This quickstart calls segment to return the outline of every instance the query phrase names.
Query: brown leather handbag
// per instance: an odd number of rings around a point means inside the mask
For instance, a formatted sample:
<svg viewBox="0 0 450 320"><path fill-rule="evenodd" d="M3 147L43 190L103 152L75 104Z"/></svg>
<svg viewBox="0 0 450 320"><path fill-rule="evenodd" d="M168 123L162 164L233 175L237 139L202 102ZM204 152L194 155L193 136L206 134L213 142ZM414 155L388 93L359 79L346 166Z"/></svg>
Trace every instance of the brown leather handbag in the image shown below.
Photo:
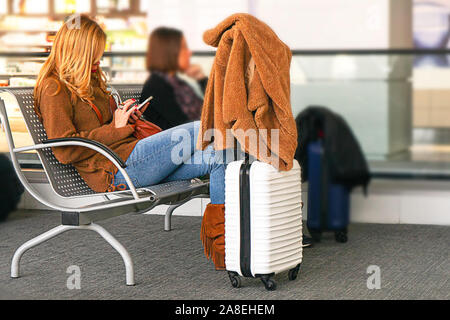
<svg viewBox="0 0 450 320"><path fill-rule="evenodd" d="M155 124L151 122L141 118L136 121L132 126L133 126L135 130L133 134L137 139L143 139L147 137L163 131L160 127ZM101 114L97 107L93 103L89 102L90 105L96 114L101 124L103 124L103 119ZM110 110L113 116L117 108L117 105L114 99L110 95Z"/></svg>
<svg viewBox="0 0 450 320"><path fill-rule="evenodd" d="M136 138L141 139L143 139L149 136L153 135L162 131L160 127L153 123L147 120L143 119L138 119L135 124L131 125L134 126L135 130L133 134Z"/></svg>

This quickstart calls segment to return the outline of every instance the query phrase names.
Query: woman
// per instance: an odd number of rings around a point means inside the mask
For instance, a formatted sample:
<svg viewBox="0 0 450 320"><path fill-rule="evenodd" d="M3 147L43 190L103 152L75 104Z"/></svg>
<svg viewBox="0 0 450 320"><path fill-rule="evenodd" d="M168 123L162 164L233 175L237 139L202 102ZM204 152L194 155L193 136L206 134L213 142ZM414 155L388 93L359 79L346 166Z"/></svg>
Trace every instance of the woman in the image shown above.
<svg viewBox="0 0 450 320"><path fill-rule="evenodd" d="M145 83L140 98L141 102L150 96L155 97L152 101L151 106L144 114L145 118L161 127L162 129L166 129L191 121L200 119L203 101L186 82L178 77L176 73L181 71L198 82L202 91L205 91L208 79L198 65L190 65L190 59L191 53L187 46L186 41L181 31L171 28L161 27L154 30L149 37L149 45L147 53L147 69L152 73Z"/></svg>
<svg viewBox="0 0 450 320"><path fill-rule="evenodd" d="M134 129L133 124L142 114L132 104L136 101L130 100L126 101L123 108L119 108L112 114L110 107L111 98L106 88L105 77L99 65L106 44L106 35L96 22L85 16L80 16L79 28L71 28L65 23L58 32L50 54L40 71L35 89L35 109L45 128L48 138L77 137L87 138L103 143L119 155L127 164L126 170L136 188L175 180L192 178L210 174L210 189L211 203L207 206L204 216L213 216L214 226L209 223L202 223L202 237L207 247L208 258L212 257L217 269L224 269L223 227L224 201L224 182L225 166L211 146L203 151L194 151L200 122L192 122L156 134L141 140L136 139L133 135ZM61 163L73 165L91 188L97 192L103 192L128 188L123 176L109 160L95 151L79 146L53 147L54 155ZM179 136L186 138L180 141Z"/></svg>

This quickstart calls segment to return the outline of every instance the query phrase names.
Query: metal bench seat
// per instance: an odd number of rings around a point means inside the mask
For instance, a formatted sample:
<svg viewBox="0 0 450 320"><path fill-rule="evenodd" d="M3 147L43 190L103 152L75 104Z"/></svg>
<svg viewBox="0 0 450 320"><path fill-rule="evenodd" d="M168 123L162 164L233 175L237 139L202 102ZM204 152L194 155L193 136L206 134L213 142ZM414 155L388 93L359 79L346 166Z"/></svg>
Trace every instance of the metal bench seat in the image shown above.
<svg viewBox="0 0 450 320"><path fill-rule="evenodd" d="M135 188L124 169L126 165L119 156L106 146L94 141L82 138L71 138L49 139L42 124L39 120L34 110L33 88L10 88L0 90L0 119L6 135L12 163L21 182L30 194L40 202L60 212L62 217L61 225L25 243L15 252L11 267L11 276L15 278L19 277L19 261L25 251L65 231L78 229L87 230L92 230L98 233L120 253L125 263L126 271L126 285L134 285L134 274L132 261L126 249L102 227L93 222L128 213L144 213L161 204L170 205L166 212L164 230L169 231L171 227L171 217L174 210L191 199L198 198L209 198L209 181L203 181L199 179L176 181L142 188ZM97 193L88 186L72 165L60 163L53 154L52 147L65 146L85 146L100 153L109 159L123 175L129 186L129 190L101 193ZM37 152L40 161L53 191L58 197L66 199L88 199L91 204L76 206L62 205L47 195L39 194L27 180L22 170L17 157L19 153L33 150ZM33 141L33 145L17 148L15 147L4 99L15 102L13 107L19 107L28 131ZM123 101L133 98L138 100L143 86L123 85L108 88L113 92L118 94Z"/></svg>

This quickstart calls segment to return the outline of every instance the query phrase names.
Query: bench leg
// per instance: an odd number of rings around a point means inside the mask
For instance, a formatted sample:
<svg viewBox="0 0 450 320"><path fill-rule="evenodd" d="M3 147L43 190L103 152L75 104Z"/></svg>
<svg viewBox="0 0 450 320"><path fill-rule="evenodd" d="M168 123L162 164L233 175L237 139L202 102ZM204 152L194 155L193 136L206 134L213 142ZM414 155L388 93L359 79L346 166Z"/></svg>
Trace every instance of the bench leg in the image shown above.
<svg viewBox="0 0 450 320"><path fill-rule="evenodd" d="M11 266L11 278L18 278L20 271L20 260L23 254L28 250L58 235L70 230L89 230L97 232L101 236L120 254L125 264L126 274L126 285L134 285L134 269L132 260L127 250L107 231L102 227L94 223L87 225L77 226L61 225L54 228L28 241L18 248L14 254Z"/></svg>
<svg viewBox="0 0 450 320"><path fill-rule="evenodd" d="M165 217L165 223L164 230L167 231L171 231L171 220L174 210L181 206L187 202L193 199L194 198L189 198L179 203L172 205L170 205L166 212Z"/></svg>
<svg viewBox="0 0 450 320"><path fill-rule="evenodd" d="M165 217L165 221L164 230L167 231L171 231L171 218L174 210L180 206L178 205L170 205L166 212Z"/></svg>
<svg viewBox="0 0 450 320"><path fill-rule="evenodd" d="M13 257L11 267L11 278L19 278L19 266L20 260L22 256L25 252L31 248L40 244L60 234L71 229L71 227L69 226L60 225L60 226L54 228L26 242L21 246L17 249Z"/></svg>
<svg viewBox="0 0 450 320"><path fill-rule="evenodd" d="M126 271L126 285L131 286L135 285L134 278L134 270L133 263L131 257L125 247L117 240L106 230L101 226L94 223L89 224L91 225L81 226L85 229L88 229L96 232L102 236L121 256L124 262Z"/></svg>

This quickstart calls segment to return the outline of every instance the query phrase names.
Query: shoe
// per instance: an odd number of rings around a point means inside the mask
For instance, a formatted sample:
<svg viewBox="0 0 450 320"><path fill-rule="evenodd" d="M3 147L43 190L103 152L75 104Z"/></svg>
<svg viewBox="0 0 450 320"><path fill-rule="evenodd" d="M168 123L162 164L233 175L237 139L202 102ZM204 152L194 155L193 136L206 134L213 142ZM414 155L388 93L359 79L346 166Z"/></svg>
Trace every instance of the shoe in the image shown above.
<svg viewBox="0 0 450 320"><path fill-rule="evenodd" d="M305 235L303 235L302 247L304 248L311 247L312 247L314 242L312 238Z"/></svg>

